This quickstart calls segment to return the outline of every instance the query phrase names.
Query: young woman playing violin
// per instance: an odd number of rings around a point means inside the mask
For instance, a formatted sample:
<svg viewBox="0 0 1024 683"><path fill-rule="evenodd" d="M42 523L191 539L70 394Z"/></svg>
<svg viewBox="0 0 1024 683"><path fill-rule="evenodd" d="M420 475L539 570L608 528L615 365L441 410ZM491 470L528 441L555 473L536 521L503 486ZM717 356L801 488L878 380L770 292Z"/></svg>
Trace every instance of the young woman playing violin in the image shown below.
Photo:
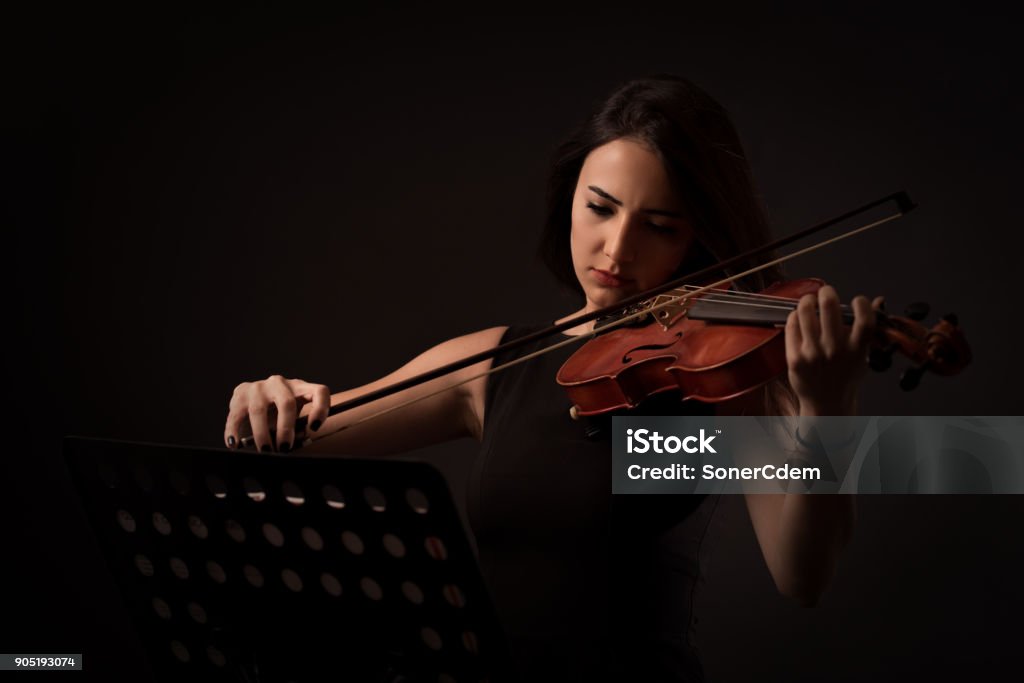
<svg viewBox="0 0 1024 683"><path fill-rule="evenodd" d="M480 565L524 680L701 680L702 670L691 639L693 598L699 575L698 551L714 502L698 496L611 496L609 443L569 417L570 402L553 377L573 350L571 345L488 377L479 374L546 345L541 341L336 415L327 415L331 406L482 351L548 325L495 327L442 342L378 381L334 394L324 385L278 376L238 385L232 397L223 436L228 447L238 447L248 421L257 448L271 450L287 451L294 445L296 418L307 416L311 438L302 452L372 455L397 452L470 435L483 444L470 478L468 513L479 550ZM561 320L603 307L767 242L767 225L739 139L723 107L692 83L670 75L631 81L614 92L558 150L550 177L543 255L559 279L582 295L583 308ZM643 408L651 412L799 415L853 415L876 314L865 296L852 299L853 325L843 325L837 291L828 286L802 298L784 326L788 374L741 398L715 404L660 400ZM813 605L830 580L855 520L852 497L781 494L746 495L747 506L765 561L779 591L802 604ZM770 268L736 282L739 289L759 291L781 275ZM403 407L347 428L340 428L394 405ZM593 330L590 321L567 331L561 339Z"/></svg>

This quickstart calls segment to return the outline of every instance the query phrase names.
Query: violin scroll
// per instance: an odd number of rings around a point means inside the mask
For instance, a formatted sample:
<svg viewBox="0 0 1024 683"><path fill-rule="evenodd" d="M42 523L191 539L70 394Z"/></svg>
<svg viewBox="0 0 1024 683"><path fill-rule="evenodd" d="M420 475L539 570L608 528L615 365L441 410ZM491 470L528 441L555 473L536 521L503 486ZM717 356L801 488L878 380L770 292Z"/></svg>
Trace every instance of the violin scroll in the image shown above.
<svg viewBox="0 0 1024 683"><path fill-rule="evenodd" d="M869 352L869 366L876 371L883 371L891 367L893 354L897 351L909 357L914 364L901 374L900 385L903 390L909 391L917 387L926 371L942 376L955 375L964 369L972 360L972 353L960 326L957 315L952 313L946 314L931 329L919 322L926 317L929 309L928 304L916 303L907 308L905 317L890 316L882 312L877 312L876 338Z"/></svg>

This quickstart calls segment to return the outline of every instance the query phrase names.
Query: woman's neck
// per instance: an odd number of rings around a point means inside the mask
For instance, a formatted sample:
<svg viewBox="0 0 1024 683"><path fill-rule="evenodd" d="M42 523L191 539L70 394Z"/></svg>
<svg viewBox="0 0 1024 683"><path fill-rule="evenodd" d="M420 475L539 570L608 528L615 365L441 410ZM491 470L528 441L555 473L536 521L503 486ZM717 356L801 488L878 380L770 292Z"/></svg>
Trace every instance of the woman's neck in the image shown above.
<svg viewBox="0 0 1024 683"><path fill-rule="evenodd" d="M570 336L578 336L592 331L594 327L594 321L590 321L563 331L563 334ZM588 307L585 307L569 315L563 317L555 321L558 324L591 311Z"/></svg>

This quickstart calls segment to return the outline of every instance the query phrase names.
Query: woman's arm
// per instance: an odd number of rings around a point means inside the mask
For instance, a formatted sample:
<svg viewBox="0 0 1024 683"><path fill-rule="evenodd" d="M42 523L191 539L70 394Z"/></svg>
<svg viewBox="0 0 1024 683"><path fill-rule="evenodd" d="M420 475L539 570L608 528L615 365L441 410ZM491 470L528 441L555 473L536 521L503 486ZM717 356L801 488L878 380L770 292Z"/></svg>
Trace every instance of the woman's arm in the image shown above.
<svg viewBox="0 0 1024 683"><path fill-rule="evenodd" d="M850 539L855 519L855 499L852 495L746 494L747 507L766 563L780 593L807 607L815 605L833 577L842 551Z"/></svg>
<svg viewBox="0 0 1024 683"><path fill-rule="evenodd" d="M833 577L843 550L852 536L856 513L854 496L837 494L808 495L804 494L752 494L745 494L747 507L762 553L775 584L780 593L806 607L815 605Z"/></svg>
<svg viewBox="0 0 1024 683"><path fill-rule="evenodd" d="M485 361L336 415L327 417L328 406L360 396L497 346L507 327L494 327L452 339L431 348L387 376L362 386L332 394L323 386L275 376L259 382L244 383L235 388L225 429L225 439L229 444L247 418L258 446L270 444L268 411L276 407L277 441L287 443L293 436L295 417L308 415L311 425L317 419L323 423L312 435L315 440L303 447L302 454L354 454L370 456L399 452L465 436L481 437L486 377L465 381L491 368L491 360ZM421 400L348 428L341 427L414 399Z"/></svg>
<svg viewBox="0 0 1024 683"><path fill-rule="evenodd" d="M765 561L779 592L805 606L815 605L834 575L842 551L851 538L856 517L855 498L850 495L828 494L745 494L746 504ZM789 376L798 404L780 412L806 417L856 414L857 387L864 370L866 351L874 325L874 312L865 297L854 298L855 321L852 329L842 327L838 299L833 287L822 287L815 302L814 296L804 297L786 324L786 345ZM737 414L759 410L749 399L729 406L726 411Z"/></svg>

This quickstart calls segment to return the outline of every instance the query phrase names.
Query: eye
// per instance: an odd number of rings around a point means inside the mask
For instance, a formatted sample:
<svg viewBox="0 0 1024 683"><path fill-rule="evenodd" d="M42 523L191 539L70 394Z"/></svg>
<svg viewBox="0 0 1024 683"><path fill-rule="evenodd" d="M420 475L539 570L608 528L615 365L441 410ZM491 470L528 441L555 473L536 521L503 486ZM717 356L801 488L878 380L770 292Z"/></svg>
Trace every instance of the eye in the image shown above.
<svg viewBox="0 0 1024 683"><path fill-rule="evenodd" d="M660 235L669 236L673 235L677 232L675 228L651 222L645 224L654 232ZM588 201L585 206L596 215L604 217L611 215L614 211L608 207L599 205L592 202Z"/></svg>

